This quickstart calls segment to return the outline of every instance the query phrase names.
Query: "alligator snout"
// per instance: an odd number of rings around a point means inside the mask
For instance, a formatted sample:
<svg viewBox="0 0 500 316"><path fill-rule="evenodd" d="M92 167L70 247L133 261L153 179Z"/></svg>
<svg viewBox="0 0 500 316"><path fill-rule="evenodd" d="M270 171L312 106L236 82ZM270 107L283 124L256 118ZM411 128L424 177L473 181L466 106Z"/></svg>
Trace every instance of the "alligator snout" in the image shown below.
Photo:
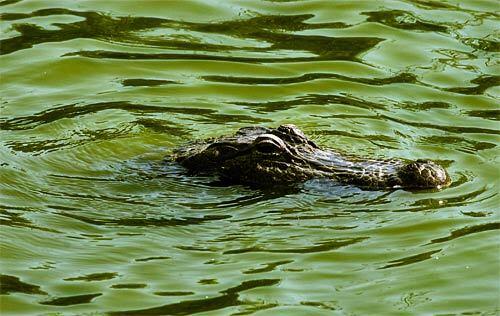
<svg viewBox="0 0 500 316"><path fill-rule="evenodd" d="M403 187L414 188L440 188L448 186L451 182L451 180L445 169L441 166L429 160L422 160L421 159L411 162L402 167L398 173Z"/></svg>

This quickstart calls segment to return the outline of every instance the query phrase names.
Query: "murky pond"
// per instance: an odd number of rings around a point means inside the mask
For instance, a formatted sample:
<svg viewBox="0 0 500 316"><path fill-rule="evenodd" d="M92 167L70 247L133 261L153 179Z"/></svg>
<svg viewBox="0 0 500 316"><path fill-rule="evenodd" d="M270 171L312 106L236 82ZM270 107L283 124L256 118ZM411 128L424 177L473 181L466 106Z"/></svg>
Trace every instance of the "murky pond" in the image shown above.
<svg viewBox="0 0 500 316"><path fill-rule="evenodd" d="M456 315L498 315L500 299L499 216L499 65L498 0L304 1L62 1L1 0L0 83L1 214L0 299L2 315L83 315L87 314L136 315ZM320 146L371 158L431 159L446 167L453 181L450 187L440 190L365 190L350 186L341 186L319 179L292 187L261 190L238 185L219 185L205 177L191 177L178 165L164 162L173 149L192 140L234 133L238 128L254 125L273 127L293 122Z"/></svg>

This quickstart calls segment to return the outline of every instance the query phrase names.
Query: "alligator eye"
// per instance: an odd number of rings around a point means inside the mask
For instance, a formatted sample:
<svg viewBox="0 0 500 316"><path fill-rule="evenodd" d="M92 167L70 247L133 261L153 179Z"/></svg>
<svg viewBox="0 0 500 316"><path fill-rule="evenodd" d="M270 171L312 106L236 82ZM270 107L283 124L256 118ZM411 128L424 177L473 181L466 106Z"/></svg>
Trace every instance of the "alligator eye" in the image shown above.
<svg viewBox="0 0 500 316"><path fill-rule="evenodd" d="M256 144L256 150L262 153L267 154L274 153L282 151L281 150L280 146L272 142L266 141L262 142L260 142Z"/></svg>
<svg viewBox="0 0 500 316"><path fill-rule="evenodd" d="M216 149L221 157L228 157L232 156L238 152L238 150L236 147L230 146L221 146Z"/></svg>
<svg viewBox="0 0 500 316"><path fill-rule="evenodd" d="M237 148L233 146L222 143L215 143L208 146L205 151L207 153L211 153L213 158L222 159L226 159L233 156L238 152L238 148Z"/></svg>

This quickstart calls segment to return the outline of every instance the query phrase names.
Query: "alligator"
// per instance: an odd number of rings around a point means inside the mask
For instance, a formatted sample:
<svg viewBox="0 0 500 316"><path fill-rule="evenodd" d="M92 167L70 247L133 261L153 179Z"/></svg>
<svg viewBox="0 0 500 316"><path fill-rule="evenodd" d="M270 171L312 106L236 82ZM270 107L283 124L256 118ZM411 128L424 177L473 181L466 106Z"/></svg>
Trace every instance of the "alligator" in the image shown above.
<svg viewBox="0 0 500 316"><path fill-rule="evenodd" d="M418 189L443 188L451 184L451 179L443 167L429 160L420 159L413 161L401 159L368 159L344 154L331 150L322 149L312 141L295 125L289 124L273 128L255 126L241 128L234 135L197 141L174 150L170 158L184 167L193 175L217 175L223 182L259 187L303 182L315 178L328 178L343 184L369 189Z"/></svg>

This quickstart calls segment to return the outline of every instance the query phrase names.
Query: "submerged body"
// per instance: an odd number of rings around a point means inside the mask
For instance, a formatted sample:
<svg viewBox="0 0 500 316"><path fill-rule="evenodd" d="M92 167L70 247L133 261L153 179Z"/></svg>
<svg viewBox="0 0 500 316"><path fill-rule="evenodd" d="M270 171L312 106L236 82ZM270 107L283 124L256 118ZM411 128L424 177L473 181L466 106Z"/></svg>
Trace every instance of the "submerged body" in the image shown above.
<svg viewBox="0 0 500 316"><path fill-rule="evenodd" d="M195 174L216 174L223 180L233 183L245 184L255 186L301 182L314 178L329 178L344 184L350 184L365 188L374 189L406 188L410 189L423 188L441 188L450 184L450 179L444 168L429 160L404 161L399 159L383 160L364 159L342 155L334 151L321 149L304 135L302 131L294 125L282 125L277 128L251 127L242 128L233 135L196 143L177 149L174 153L174 160Z"/></svg>

